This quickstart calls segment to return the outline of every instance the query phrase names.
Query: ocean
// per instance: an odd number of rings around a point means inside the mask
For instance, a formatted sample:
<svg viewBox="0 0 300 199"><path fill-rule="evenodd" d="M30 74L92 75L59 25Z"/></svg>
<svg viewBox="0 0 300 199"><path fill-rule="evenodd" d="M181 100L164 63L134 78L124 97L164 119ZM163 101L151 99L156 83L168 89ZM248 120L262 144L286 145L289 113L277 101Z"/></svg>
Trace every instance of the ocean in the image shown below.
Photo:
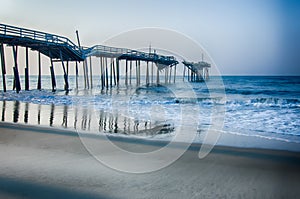
<svg viewBox="0 0 300 199"><path fill-rule="evenodd" d="M293 144L295 150L300 150L300 77L294 76L234 76L212 77L206 82L188 82L180 76L176 76L176 83L162 83L158 86L154 84L136 86L135 79L132 79L132 85L124 86L124 76L120 80L120 86L102 90L99 77L93 77L93 88L88 90L83 88L83 77L79 77L79 88L75 90L75 76L69 76L71 90L67 94L63 89L64 82L62 76L57 76L57 91L52 93L50 76L42 76L42 90L36 90L37 76L30 76L30 91L21 90L20 94L12 90L13 76L7 76L7 92L3 92L1 77L0 96L0 114L2 122L17 123L75 130L85 133L104 134L111 136L131 137L145 139L172 140L176 135L177 130L184 126L183 134L195 134L193 142L203 142L204 136L210 129L217 129L222 135L229 135L230 141L222 141L221 144L230 145L237 145L241 147L264 147L264 140L270 140ZM21 76L22 86L25 78ZM276 148L275 144L269 148Z"/></svg>

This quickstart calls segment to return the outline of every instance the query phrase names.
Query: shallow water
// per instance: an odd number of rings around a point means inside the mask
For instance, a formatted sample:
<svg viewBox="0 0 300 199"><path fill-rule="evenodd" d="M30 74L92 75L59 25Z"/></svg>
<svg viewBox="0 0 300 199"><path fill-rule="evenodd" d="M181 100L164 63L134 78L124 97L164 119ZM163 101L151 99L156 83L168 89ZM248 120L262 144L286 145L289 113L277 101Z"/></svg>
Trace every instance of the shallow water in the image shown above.
<svg viewBox="0 0 300 199"><path fill-rule="evenodd" d="M111 89L101 91L100 78L94 77L94 88L90 90L84 90L82 85L77 89L73 89L67 93L63 89L63 77L57 76L57 84L61 87L54 93L50 91L50 77L43 77L42 85L44 89L40 91L35 89L36 77L30 76L31 91L22 91L18 94L11 90L5 93L1 92L0 97L0 111L2 107L1 121L67 128L96 133L105 133L117 135L136 136L153 139L162 139L171 140L175 135L175 130L183 125L197 131L193 132L186 131L185 133L196 133L195 142L201 142L201 135L211 128L217 128L212 124L216 117L220 117L225 124L218 130L235 135L255 136L295 143L300 143L300 77L264 77L228 76L222 77L224 87L220 86L219 78L213 76L207 83L189 83L188 86L182 83L182 77L177 77L176 84L141 86L134 85L115 87ZM70 76L70 87L75 88L75 76ZM8 88L12 87L12 77L8 77ZM222 118L222 110L226 110ZM121 82L125 80L121 78Z"/></svg>

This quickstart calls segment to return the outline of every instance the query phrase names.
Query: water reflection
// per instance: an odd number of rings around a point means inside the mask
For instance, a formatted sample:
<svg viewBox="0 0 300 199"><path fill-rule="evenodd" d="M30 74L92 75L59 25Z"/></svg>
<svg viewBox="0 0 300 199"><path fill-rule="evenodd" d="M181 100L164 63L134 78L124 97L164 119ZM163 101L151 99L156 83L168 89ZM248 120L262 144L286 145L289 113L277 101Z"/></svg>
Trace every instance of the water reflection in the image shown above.
<svg viewBox="0 0 300 199"><path fill-rule="evenodd" d="M80 130L81 131L88 131L97 133L102 132L110 134L119 134L143 136L154 136L160 134L168 134L174 131L174 125L165 121L145 121L123 116L116 113L110 113L103 110L98 110L98 111L86 108L80 107L65 106L45 105L26 103L15 101L2 101L2 114L1 121L27 124L34 125L39 125Z"/></svg>
<svg viewBox="0 0 300 199"><path fill-rule="evenodd" d="M6 101L3 101L2 106L2 114L1 121L5 121L5 113L6 105Z"/></svg>
<svg viewBox="0 0 300 199"><path fill-rule="evenodd" d="M14 104L13 118L13 122L16 123L18 122L19 116L20 106L20 102L19 101L15 101Z"/></svg>
<svg viewBox="0 0 300 199"><path fill-rule="evenodd" d="M29 107L29 103L25 103L25 107L24 118L24 122L25 124L28 123L28 115L29 109L28 111Z"/></svg>

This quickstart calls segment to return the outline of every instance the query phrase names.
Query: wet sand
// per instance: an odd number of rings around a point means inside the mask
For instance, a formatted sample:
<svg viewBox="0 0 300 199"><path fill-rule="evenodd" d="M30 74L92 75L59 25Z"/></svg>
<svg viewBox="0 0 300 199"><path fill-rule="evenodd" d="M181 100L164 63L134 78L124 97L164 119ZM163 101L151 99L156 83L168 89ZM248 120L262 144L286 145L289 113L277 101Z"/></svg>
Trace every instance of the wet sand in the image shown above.
<svg viewBox="0 0 300 199"><path fill-rule="evenodd" d="M176 162L165 168L158 171L145 174L130 174L116 171L103 165L87 152L76 133L70 131L51 128L34 127L27 125L0 123L0 198L300 198L300 153L274 150L250 149L223 147L217 147L204 159L198 159L198 150L200 145L194 144ZM113 142L131 148L142 148L151 150L161 146L154 142L139 143L135 141L117 139Z"/></svg>

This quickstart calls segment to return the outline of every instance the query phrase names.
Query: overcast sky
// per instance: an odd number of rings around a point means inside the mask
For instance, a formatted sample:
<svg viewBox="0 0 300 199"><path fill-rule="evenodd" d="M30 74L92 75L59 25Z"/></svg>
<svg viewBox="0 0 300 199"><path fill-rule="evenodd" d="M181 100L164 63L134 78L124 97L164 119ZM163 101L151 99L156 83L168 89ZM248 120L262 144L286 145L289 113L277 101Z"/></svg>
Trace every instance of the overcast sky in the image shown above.
<svg viewBox="0 0 300 199"><path fill-rule="evenodd" d="M222 74L245 75L279 75L300 74L300 1L253 0L249 1L231 0L184 0L164 0L131 0L121 1L114 0L96 1L89 1L53 0L49 1L33 0L0 0L0 23L8 24L35 29L69 37L72 41L76 42L75 30L79 30L82 45L89 46L101 43L114 35L137 28L150 27L164 28L176 31L191 38L203 46L217 65Z"/></svg>

